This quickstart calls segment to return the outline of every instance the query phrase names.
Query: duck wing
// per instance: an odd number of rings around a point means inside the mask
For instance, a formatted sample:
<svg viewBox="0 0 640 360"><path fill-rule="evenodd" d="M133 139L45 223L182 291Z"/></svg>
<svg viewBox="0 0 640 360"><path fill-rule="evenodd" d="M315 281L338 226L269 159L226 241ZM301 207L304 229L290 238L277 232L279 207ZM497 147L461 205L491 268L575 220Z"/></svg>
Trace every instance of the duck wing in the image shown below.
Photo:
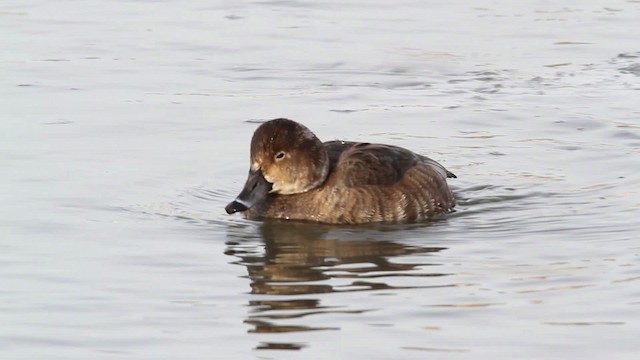
<svg viewBox="0 0 640 360"><path fill-rule="evenodd" d="M444 178L455 176L434 160L414 153L406 149L390 145L334 141L325 143L333 166L335 178L345 185L352 187L367 185L378 185L387 186L392 185L400 181L408 170L421 163L431 167Z"/></svg>

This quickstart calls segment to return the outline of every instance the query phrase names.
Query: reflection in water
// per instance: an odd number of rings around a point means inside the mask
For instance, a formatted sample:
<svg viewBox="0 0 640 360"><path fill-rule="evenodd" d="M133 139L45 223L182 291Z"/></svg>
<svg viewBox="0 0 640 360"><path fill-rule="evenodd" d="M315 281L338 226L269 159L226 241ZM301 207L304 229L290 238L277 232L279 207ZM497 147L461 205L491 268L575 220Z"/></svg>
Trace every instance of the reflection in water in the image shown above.
<svg viewBox="0 0 640 360"><path fill-rule="evenodd" d="M299 350L304 347L306 346L302 344L292 343L280 343L264 342L259 345L256 349L261 350Z"/></svg>
<svg viewBox="0 0 640 360"><path fill-rule="evenodd" d="M248 302L253 312L245 322L254 326L250 333L282 333L321 330L337 330L339 327L314 327L302 325L280 324L286 320L303 318L309 315L332 313L363 313L369 309L346 310L333 306L323 306L319 295L300 298L305 295L360 291L408 289L426 286L395 286L382 280L394 277L440 277L448 274L424 271L424 267L437 264L421 262L393 261L399 257L437 252L446 249L441 247L426 247L404 244L388 239L401 233L402 227L377 227L373 232L371 227L342 228L316 224L267 221L260 225L260 238L256 238L253 226L250 234L243 234L240 227L229 228L226 253L239 258L238 264L246 266L250 281L251 293L258 295L278 295L267 299L261 298ZM262 343L257 349L300 349L301 344L285 343ZM370 239L373 234L382 235L382 239ZM256 245L262 249L256 252Z"/></svg>

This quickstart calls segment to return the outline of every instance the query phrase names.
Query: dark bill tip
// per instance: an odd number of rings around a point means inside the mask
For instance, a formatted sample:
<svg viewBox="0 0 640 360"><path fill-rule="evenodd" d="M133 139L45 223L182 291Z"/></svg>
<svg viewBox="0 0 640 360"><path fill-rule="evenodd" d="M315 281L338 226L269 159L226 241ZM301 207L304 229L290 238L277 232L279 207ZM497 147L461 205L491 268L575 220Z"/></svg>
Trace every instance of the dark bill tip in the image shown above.
<svg viewBox="0 0 640 360"><path fill-rule="evenodd" d="M263 202L272 188L272 184L267 181L262 174L261 170L257 170L255 171L250 171L242 191L236 198L235 200L230 203L225 207L225 211L229 214L246 211L247 210L256 204L259 204Z"/></svg>
<svg viewBox="0 0 640 360"><path fill-rule="evenodd" d="M247 206L239 202L234 200L225 207L225 211L229 214L231 214L248 210Z"/></svg>

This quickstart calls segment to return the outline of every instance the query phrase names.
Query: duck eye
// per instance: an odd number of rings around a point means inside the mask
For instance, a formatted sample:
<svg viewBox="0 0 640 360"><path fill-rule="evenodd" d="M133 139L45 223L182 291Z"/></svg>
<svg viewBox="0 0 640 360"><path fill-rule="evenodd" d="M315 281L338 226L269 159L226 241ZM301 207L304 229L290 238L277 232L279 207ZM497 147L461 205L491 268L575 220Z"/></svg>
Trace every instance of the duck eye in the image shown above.
<svg viewBox="0 0 640 360"><path fill-rule="evenodd" d="M278 160L280 160L284 158L285 156L285 152L281 151L279 152L275 155L275 159Z"/></svg>

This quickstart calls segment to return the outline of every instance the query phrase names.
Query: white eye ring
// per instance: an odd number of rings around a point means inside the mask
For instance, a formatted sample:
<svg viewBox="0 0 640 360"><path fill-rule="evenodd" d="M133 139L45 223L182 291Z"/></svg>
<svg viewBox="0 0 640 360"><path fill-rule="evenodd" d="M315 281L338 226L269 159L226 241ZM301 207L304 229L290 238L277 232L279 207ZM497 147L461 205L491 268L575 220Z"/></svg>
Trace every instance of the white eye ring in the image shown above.
<svg viewBox="0 0 640 360"><path fill-rule="evenodd" d="M282 160L285 156L285 152L283 151L279 151L281 152L276 153L275 158L276 161Z"/></svg>

